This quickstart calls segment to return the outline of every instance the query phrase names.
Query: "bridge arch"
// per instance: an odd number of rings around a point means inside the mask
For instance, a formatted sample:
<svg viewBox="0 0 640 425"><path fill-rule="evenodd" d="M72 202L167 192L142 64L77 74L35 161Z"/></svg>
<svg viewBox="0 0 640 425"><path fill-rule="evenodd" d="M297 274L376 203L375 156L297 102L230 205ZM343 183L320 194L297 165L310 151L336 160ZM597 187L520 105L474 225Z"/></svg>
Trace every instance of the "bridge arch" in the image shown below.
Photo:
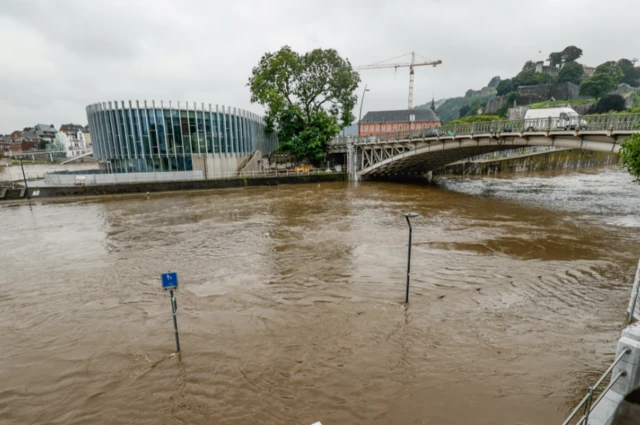
<svg viewBox="0 0 640 425"><path fill-rule="evenodd" d="M375 179L379 176L400 175L421 175L441 168L448 164L477 155L532 146L553 146L574 149L617 153L621 143L629 134L615 135L610 133L586 134L576 131L563 134L537 134L525 135L521 134L496 137L492 135L472 135L462 138L451 137L426 140L400 140L375 143L362 143L357 145L358 161L358 177Z"/></svg>

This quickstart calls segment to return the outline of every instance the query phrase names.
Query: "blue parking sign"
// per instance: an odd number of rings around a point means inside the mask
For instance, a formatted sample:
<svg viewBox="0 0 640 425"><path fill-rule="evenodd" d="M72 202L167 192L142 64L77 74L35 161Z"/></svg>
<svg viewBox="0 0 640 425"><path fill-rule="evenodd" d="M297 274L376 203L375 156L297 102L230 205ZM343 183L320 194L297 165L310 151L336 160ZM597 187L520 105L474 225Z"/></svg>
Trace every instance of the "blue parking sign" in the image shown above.
<svg viewBox="0 0 640 425"><path fill-rule="evenodd" d="M176 289L178 286L178 281L177 272L167 272L169 273L163 273L161 276L163 290L169 290Z"/></svg>

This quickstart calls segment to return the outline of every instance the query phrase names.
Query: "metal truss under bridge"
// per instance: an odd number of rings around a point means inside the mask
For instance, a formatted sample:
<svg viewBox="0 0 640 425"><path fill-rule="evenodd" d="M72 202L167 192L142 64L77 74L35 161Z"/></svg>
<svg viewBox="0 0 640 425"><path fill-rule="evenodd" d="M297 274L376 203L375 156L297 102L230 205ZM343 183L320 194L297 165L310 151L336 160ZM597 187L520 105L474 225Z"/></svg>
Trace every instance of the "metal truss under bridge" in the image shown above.
<svg viewBox="0 0 640 425"><path fill-rule="evenodd" d="M566 119L557 118L505 121L496 121L446 126L421 130L398 132L362 137L336 137L329 144L329 152L347 152L347 168L351 179L383 179L395 176L400 177L421 176L454 162L477 155L529 146L555 146L565 148L617 153L622 142L633 133L640 133L640 113L573 117Z"/></svg>

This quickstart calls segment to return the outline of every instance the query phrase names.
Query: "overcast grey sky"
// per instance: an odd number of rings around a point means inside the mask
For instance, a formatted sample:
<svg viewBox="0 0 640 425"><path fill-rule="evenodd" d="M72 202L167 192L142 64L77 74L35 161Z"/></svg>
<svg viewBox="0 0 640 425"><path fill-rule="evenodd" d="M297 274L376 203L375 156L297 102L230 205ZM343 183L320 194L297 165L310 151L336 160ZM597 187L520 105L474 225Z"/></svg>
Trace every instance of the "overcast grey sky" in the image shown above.
<svg viewBox="0 0 640 425"><path fill-rule="evenodd" d="M546 59L549 53L573 44L585 50L581 63L594 66L606 60L640 57L640 40L637 36L637 22L640 17L639 0L500 0L492 1L458 0L387 1L373 0L274 0L268 1L167 0L0 0L0 134L40 123L86 123L85 105L100 101L136 99L186 101L230 105L261 113L261 106L250 104L246 83L251 70L265 51L275 51L287 43L300 53L316 48L335 48L354 65L366 65L413 51L427 58L443 60L442 66L416 68L414 104L426 103L435 92L436 98L460 96L469 88L481 89L495 74L505 78L515 75L526 60ZM363 111L407 108L408 74L407 68L361 71L362 82L370 85Z"/></svg>

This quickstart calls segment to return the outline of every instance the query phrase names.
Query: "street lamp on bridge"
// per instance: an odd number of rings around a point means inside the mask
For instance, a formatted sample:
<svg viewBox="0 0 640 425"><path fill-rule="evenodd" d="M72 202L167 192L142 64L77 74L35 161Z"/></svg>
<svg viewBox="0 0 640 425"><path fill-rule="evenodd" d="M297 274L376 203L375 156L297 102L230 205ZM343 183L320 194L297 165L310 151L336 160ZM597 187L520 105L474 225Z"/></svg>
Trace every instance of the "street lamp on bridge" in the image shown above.
<svg viewBox="0 0 640 425"><path fill-rule="evenodd" d="M365 95L367 91L371 91L367 88L367 84L365 84L365 88L364 88L362 97L361 102L359 114L358 125L358 139L360 139L361 131L361 125L362 111Z"/></svg>

